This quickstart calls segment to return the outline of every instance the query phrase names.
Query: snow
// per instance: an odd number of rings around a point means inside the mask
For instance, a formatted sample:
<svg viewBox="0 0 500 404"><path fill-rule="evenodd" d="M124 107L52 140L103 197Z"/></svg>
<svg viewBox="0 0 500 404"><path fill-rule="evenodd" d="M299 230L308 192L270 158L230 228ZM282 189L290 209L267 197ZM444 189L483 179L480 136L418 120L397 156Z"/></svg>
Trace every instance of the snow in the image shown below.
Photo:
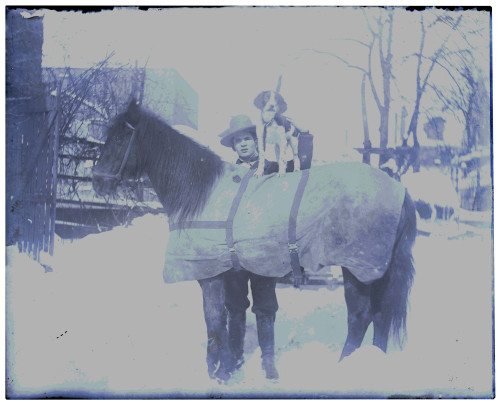
<svg viewBox="0 0 500 404"><path fill-rule="evenodd" d="M455 212L458 211L460 205L457 193L452 183L449 175L445 175L436 170L422 170L421 172L415 173L408 173L402 176L401 182L408 190L414 200L421 200L437 206L454 208Z"/></svg>
<svg viewBox="0 0 500 404"><path fill-rule="evenodd" d="M248 310L245 349L246 363L226 386L208 378L205 365L206 331L203 315L201 291L196 281L165 285L162 280L163 256L168 235L167 219L160 215L147 215L137 219L130 225L68 243L57 243L54 257L44 256L42 262L52 268L52 273L12 247L7 248L6 300L7 362L7 391L9 397L169 398L270 397L292 398L409 396L475 398L492 396L493 381L492 370L492 250L491 235L488 229L451 238L441 235L419 236L415 248L416 275L408 318L408 342L402 351L390 344L387 355L370 345L371 326L362 347L342 362L337 362L347 333L347 317L342 286L332 290L324 288L298 290L282 285L277 290L280 306L276 321L277 366L280 373L279 381L273 383L263 377L256 334L255 316Z"/></svg>

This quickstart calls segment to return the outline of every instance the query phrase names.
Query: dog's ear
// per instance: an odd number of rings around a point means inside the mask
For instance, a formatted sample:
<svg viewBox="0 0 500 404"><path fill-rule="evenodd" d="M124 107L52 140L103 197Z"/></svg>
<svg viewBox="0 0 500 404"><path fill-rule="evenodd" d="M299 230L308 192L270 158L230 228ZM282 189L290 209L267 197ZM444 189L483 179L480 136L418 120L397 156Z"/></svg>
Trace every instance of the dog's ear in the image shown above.
<svg viewBox="0 0 500 404"><path fill-rule="evenodd" d="M268 95L270 91L262 91L254 100L254 105L260 110L262 110L264 107L267 101L268 97ZM267 96L267 100L266 98Z"/></svg>
<svg viewBox="0 0 500 404"><path fill-rule="evenodd" d="M277 93L276 96L279 109L279 114L280 114L284 113L287 109L287 104L281 94Z"/></svg>

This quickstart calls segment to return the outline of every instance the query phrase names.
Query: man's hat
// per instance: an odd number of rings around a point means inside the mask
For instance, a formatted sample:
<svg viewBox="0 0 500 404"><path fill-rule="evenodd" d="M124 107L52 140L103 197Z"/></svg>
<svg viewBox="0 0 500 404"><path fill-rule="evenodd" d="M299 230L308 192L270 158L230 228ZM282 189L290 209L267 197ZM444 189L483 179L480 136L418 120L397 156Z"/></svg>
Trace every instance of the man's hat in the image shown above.
<svg viewBox="0 0 500 404"><path fill-rule="evenodd" d="M219 135L221 144L227 147L233 147L233 137L237 134L244 131L248 131L251 133L256 134L256 125L254 125L249 117L245 115L238 115L231 118L230 123L230 127Z"/></svg>

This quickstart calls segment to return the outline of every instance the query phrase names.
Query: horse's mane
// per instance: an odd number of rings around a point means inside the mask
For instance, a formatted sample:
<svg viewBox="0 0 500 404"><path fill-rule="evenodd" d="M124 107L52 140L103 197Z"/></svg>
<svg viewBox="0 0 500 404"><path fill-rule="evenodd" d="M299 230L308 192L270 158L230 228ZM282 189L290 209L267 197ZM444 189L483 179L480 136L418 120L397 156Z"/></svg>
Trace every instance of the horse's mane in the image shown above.
<svg viewBox="0 0 500 404"><path fill-rule="evenodd" d="M135 106L117 118L125 121L136 127L139 144L138 161L142 171L148 174L155 190L166 211L167 215L180 223L191 218L201 211L207 201L214 184L223 172L224 164L221 158L209 149L177 131L159 117L141 107Z"/></svg>

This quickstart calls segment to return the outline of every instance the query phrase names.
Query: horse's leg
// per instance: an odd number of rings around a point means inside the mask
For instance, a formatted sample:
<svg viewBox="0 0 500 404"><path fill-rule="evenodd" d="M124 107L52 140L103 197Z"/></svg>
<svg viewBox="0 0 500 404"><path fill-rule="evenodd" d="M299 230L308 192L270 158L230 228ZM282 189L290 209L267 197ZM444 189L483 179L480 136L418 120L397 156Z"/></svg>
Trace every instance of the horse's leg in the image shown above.
<svg viewBox="0 0 500 404"><path fill-rule="evenodd" d="M384 352L386 353L391 323L389 316L383 314L382 305L387 287L384 277L383 278L374 282L371 289L371 300L374 329L373 345L377 346Z"/></svg>
<svg viewBox="0 0 500 404"><path fill-rule="evenodd" d="M349 355L360 347L368 327L372 320L371 309L371 287L361 282L346 268L342 267L344 283L344 292L348 315L348 333L346 341L341 354L340 360Z"/></svg>
<svg viewBox="0 0 500 404"><path fill-rule="evenodd" d="M230 378L225 371L225 367L230 359L228 342L226 309L224 305L225 295L224 285L222 275L219 275L214 277L198 281L201 287L203 295L203 305L205 320L207 328L207 354L206 358L209 376L213 378L217 377L226 380Z"/></svg>
<svg viewBox="0 0 500 404"><path fill-rule="evenodd" d="M374 337L373 344L386 352L390 331L398 344L402 346L406 333L406 320L409 292L413 283L414 271L412 252L413 245L416 237L416 219L415 206L407 192L403 204L400 221L396 235L396 241L392 257L387 270L383 277L372 284L372 297L371 301L374 325Z"/></svg>

